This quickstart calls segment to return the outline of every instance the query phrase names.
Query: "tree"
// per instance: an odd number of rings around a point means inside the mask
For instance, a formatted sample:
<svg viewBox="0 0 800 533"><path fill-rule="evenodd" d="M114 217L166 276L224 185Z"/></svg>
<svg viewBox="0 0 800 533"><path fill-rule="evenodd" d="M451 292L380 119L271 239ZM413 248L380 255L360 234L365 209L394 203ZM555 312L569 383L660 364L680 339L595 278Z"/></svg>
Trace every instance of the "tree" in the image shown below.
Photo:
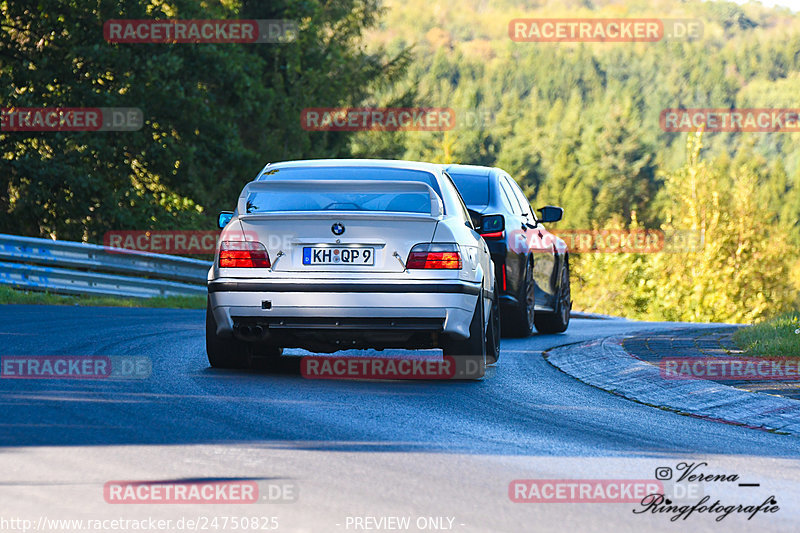
<svg viewBox="0 0 800 533"><path fill-rule="evenodd" d="M795 257L798 251L792 248L782 227L766 222L753 223L752 215L757 209L757 176L745 166L733 166L729 174L723 174L717 166L701 159L702 134L690 134L687 146L688 161L684 168L666 177L665 190L670 201L665 210L665 231L688 229L699 231L704 235L704 245L701 251L689 254L682 262L665 253L653 257L654 271L661 272L653 300L653 313L668 320L747 322L790 308L796 297L796 291L789 280L789 266L785 257Z"/></svg>
<svg viewBox="0 0 800 533"><path fill-rule="evenodd" d="M1 172L0 231L98 242L108 229L148 229L213 227L214 212L230 206L241 188L267 161L291 158L348 155L350 134L306 132L300 125L301 108L354 105L365 99L380 81L393 79L405 67L407 55L403 50L390 59L380 50L367 54L361 44L364 29L374 24L381 13L375 0L285 2L195 2L191 0L172 0L153 4L132 0L100 0L91 6L74 0L42 0L35 3L7 0L0 2L0 58L0 97L4 107L137 107L144 113L144 128L134 132L0 132ZM112 44L103 39L103 22L109 19L222 19L239 18L299 20L297 41L271 44Z"/></svg>

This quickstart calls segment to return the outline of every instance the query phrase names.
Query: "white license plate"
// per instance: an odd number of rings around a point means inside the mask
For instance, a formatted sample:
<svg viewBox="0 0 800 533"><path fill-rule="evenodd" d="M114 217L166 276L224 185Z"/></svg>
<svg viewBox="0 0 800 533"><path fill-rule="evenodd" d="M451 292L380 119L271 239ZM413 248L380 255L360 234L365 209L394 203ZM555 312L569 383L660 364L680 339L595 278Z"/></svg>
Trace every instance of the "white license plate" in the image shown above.
<svg viewBox="0 0 800 533"><path fill-rule="evenodd" d="M370 247L303 247L303 265L337 265L360 266L374 266L374 248Z"/></svg>

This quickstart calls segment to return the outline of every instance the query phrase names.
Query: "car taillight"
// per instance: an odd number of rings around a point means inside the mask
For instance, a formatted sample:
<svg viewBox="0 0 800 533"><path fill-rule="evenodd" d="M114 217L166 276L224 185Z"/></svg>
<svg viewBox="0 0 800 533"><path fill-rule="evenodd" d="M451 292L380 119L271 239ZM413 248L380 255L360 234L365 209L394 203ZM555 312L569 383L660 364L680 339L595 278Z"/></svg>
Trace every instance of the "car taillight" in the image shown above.
<svg viewBox="0 0 800 533"><path fill-rule="evenodd" d="M495 231L497 232L482 233L481 236L485 239L496 239L503 238L505 235L504 231Z"/></svg>
<svg viewBox="0 0 800 533"><path fill-rule="evenodd" d="M462 269L462 264L458 246L456 243L442 244L425 243L415 245L410 251L406 265L407 269Z"/></svg>
<svg viewBox="0 0 800 533"><path fill-rule="evenodd" d="M271 266L267 250L263 244L259 242L249 241L223 241L220 243L219 268L268 268Z"/></svg>

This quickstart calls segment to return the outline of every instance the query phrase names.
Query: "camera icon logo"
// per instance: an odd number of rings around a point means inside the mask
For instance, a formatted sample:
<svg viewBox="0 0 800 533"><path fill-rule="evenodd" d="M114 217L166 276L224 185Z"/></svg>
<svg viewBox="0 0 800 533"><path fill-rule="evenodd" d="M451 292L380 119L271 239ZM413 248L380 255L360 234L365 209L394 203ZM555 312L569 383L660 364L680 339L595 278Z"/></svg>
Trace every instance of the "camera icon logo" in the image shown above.
<svg viewBox="0 0 800 533"><path fill-rule="evenodd" d="M672 479L673 473L671 467L657 467L655 471L655 479L663 481Z"/></svg>

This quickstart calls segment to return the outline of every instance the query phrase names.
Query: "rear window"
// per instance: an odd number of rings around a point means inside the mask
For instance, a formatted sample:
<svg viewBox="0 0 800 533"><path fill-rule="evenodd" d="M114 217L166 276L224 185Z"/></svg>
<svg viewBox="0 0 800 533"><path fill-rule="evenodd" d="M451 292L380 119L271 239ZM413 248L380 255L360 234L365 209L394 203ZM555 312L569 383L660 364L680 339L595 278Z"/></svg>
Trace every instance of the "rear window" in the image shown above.
<svg viewBox="0 0 800 533"><path fill-rule="evenodd" d="M317 211L342 211L395 212L430 214L431 210L431 198L429 194L424 192L409 191L364 193L341 191L306 192L302 194L292 191L254 192L248 195L247 208L248 213L270 212Z"/></svg>
<svg viewBox="0 0 800 533"><path fill-rule="evenodd" d="M447 172L452 178L467 206L473 209L487 206L489 202L489 180L487 175L458 174Z"/></svg>

